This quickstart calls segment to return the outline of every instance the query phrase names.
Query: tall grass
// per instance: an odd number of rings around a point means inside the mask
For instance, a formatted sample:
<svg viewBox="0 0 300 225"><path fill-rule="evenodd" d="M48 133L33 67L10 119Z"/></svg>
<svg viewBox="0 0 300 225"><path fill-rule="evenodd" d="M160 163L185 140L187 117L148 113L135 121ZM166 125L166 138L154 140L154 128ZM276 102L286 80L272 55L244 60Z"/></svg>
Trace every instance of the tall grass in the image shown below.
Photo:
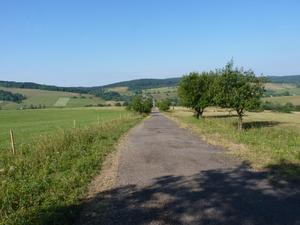
<svg viewBox="0 0 300 225"><path fill-rule="evenodd" d="M105 156L113 150L115 144L122 134L137 123L142 117L132 114L125 117L107 121L99 125L93 125L89 127L81 129L58 130L55 134L45 135L29 144L24 145L19 149L18 154L13 156L7 150L7 154L2 154L0 165L0 183L1 187L0 198L0 224L66 224L70 223L70 219L77 211L76 205L79 201L79 197L82 196L92 178L100 168Z"/></svg>

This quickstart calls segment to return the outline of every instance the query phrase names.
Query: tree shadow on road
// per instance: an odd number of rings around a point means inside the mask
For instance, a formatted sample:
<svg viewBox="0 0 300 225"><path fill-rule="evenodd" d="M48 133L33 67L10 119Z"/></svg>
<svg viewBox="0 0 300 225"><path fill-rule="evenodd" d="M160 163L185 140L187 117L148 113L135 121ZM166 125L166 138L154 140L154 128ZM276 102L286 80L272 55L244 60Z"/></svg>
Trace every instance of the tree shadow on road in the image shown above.
<svg viewBox="0 0 300 225"><path fill-rule="evenodd" d="M246 165L242 164L236 168L223 170L210 170L202 171L191 176L164 176L154 179L150 185L140 187L133 185L122 186L99 194L95 197L84 202L81 206L82 212L77 224L103 224L107 225L114 224L130 225L159 224L208 224L215 225L219 224L226 225L252 224L259 225L265 224L270 225L274 224L291 225L300 225L300 198L299 183L285 183L280 186L272 186L267 180L268 172L251 172Z"/></svg>

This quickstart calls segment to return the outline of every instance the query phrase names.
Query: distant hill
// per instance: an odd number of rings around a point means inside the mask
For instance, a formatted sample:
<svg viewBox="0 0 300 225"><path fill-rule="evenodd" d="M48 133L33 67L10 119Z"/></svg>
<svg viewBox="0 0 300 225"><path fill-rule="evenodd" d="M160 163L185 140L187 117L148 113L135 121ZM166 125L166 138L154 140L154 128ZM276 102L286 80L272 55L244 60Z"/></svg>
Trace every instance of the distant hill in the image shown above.
<svg viewBox="0 0 300 225"><path fill-rule="evenodd" d="M4 81L0 81L0 86L3 87L12 88L35 89L45 90L52 91L60 91L78 93L86 94L94 92L95 90L102 89L120 87L128 87L129 90L138 90L154 88L166 87L170 87L177 86L181 78L168 78L166 79L140 79L128 81L119 82L107 85L102 86L84 87L62 87L58 86L41 84L30 82L26 82Z"/></svg>
<svg viewBox="0 0 300 225"><path fill-rule="evenodd" d="M115 83L103 86L105 88L125 87L128 87L128 90L139 90L155 88L166 87L172 87L177 86L180 80L180 78L168 78L166 79L140 79L128 81L120 82Z"/></svg>
<svg viewBox="0 0 300 225"><path fill-rule="evenodd" d="M62 87L51 85L40 84L31 82L24 82L6 81L0 81L0 85L1 87L12 88L31 89L35 89L51 91L61 91L65 92L82 93L88 93L90 89L91 88L79 87Z"/></svg>
<svg viewBox="0 0 300 225"><path fill-rule="evenodd" d="M269 82L274 83L287 83L300 84L300 75L291 75L287 76L269 76L267 77Z"/></svg>
<svg viewBox="0 0 300 225"><path fill-rule="evenodd" d="M181 77L174 78L160 79L139 79L127 81L119 82L102 86L84 87L62 87L58 86L41 84L30 82L1 81L0 82L0 87L7 88L12 92L16 94L23 94L22 89L30 90L35 89L43 91L63 92L65 93L67 92L76 94L88 95L100 98L106 101L128 101L135 92L147 91L148 90L153 94L159 95L163 93L170 96L171 89L164 89L167 88L175 88L179 84ZM272 96L279 92L280 95L288 91L290 95L298 95L300 88L300 75L295 75L291 76L268 76L268 82L273 83L273 89L269 91ZM295 85L290 87L284 86L286 84L290 84ZM276 90L273 90L275 85L282 85L279 87L275 87ZM65 94L61 94L61 97L66 97ZM17 88L19 92L14 92ZM150 90L152 89L158 89L156 90ZM11 89L16 89L14 90L10 90Z"/></svg>

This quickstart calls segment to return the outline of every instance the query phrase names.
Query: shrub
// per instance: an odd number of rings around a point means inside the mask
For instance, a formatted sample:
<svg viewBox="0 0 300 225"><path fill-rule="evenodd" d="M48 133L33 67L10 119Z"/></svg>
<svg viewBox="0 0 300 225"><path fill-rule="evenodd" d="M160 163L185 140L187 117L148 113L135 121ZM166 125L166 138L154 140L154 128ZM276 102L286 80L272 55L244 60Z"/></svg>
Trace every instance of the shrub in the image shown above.
<svg viewBox="0 0 300 225"><path fill-rule="evenodd" d="M128 110L132 110L141 113L145 113L147 114L151 112L152 106L152 99L150 98L146 98L140 95L134 96L130 104L126 107Z"/></svg>
<svg viewBox="0 0 300 225"><path fill-rule="evenodd" d="M169 110L171 105L171 101L169 99L165 99L163 100L162 100L158 102L157 101L157 106L159 109L159 110L163 111L167 111Z"/></svg>

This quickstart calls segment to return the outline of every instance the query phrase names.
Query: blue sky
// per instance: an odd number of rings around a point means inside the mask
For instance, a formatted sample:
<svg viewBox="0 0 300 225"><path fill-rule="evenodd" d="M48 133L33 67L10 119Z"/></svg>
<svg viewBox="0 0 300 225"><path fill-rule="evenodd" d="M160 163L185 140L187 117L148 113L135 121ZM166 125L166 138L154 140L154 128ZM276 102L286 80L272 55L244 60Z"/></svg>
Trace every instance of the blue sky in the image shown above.
<svg viewBox="0 0 300 225"><path fill-rule="evenodd" d="M98 85L138 78L162 78L179 76L188 72L214 69L221 67L228 61L233 58L237 66L253 69L257 74L278 75L300 74L300 1L280 0L241 0L237 1L229 0L194 0L147 0L125 1L57 0L45 1L1 0L0 5L0 80L30 81L51 84L73 86L83 86Z"/></svg>

